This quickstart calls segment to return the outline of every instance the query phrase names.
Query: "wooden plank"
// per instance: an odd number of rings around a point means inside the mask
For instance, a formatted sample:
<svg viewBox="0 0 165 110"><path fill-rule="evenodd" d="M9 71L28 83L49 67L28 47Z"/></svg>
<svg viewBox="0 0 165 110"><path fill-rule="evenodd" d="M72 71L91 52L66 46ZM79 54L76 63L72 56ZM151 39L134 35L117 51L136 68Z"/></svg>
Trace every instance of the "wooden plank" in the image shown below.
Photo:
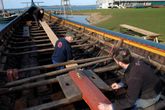
<svg viewBox="0 0 165 110"><path fill-rule="evenodd" d="M43 110L51 108L56 107L63 105L69 104L71 103L67 100L69 99L59 99L61 100L54 101L47 103L39 105L25 109L26 110Z"/></svg>
<svg viewBox="0 0 165 110"><path fill-rule="evenodd" d="M142 34L147 36L156 37L160 36L161 35L153 32L152 32L142 29L141 29L137 27L132 26L125 24L121 24L120 27L128 29Z"/></svg>
<svg viewBox="0 0 165 110"><path fill-rule="evenodd" d="M67 64L66 67L67 68L79 66L78 65L77 63L72 63L74 64ZM74 61L74 60L73 59L73 61Z"/></svg>
<svg viewBox="0 0 165 110"><path fill-rule="evenodd" d="M101 78L92 71L90 70L83 70L83 74L84 72L85 74L97 87L102 90L108 91L112 90L111 89Z"/></svg>
<svg viewBox="0 0 165 110"><path fill-rule="evenodd" d="M64 93L64 94L68 100L72 102L72 101L81 99L81 93L77 86L76 86L71 78L70 78L68 74L64 75L62 75L57 77L57 81L58 80L61 87Z"/></svg>
<svg viewBox="0 0 165 110"><path fill-rule="evenodd" d="M58 38L54 33L47 23L44 21L39 21L46 33L50 40L54 47L55 45L55 44L58 39Z"/></svg>
<svg viewBox="0 0 165 110"><path fill-rule="evenodd" d="M82 72L76 71L72 71L70 72L69 73L69 74L72 79L78 87L82 93L82 97L88 105L89 106L91 110L98 110L98 107L97 107L100 102L109 104L111 103L104 95L92 82L92 80L91 82L89 78L88 80L88 77Z"/></svg>
<svg viewBox="0 0 165 110"><path fill-rule="evenodd" d="M30 35L29 26L24 26L23 29L23 37L30 37Z"/></svg>

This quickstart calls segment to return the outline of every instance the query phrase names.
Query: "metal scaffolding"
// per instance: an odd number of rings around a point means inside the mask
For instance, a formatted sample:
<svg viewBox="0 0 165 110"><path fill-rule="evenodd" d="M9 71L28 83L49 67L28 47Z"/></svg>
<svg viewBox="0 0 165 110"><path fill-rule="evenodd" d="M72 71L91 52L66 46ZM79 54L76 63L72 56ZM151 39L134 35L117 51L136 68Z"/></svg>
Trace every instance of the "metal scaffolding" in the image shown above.
<svg viewBox="0 0 165 110"><path fill-rule="evenodd" d="M67 16L68 15L72 15L72 10L70 2L70 0L61 0L61 13L63 13L66 18Z"/></svg>
<svg viewBox="0 0 165 110"><path fill-rule="evenodd" d="M3 0L0 0L0 12L1 10L3 15L4 13L4 7Z"/></svg>

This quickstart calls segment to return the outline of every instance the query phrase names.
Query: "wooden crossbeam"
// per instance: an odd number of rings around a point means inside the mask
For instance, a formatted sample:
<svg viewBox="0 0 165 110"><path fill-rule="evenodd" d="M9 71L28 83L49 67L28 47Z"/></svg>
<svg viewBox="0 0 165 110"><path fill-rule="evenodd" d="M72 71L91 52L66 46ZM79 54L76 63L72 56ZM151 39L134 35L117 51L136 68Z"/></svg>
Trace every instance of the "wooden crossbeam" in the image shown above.
<svg viewBox="0 0 165 110"><path fill-rule="evenodd" d="M28 41L20 42L16 42L10 41L10 43L15 44L21 44L34 43L39 43L51 41L48 39L42 39L40 40L36 40Z"/></svg>
<svg viewBox="0 0 165 110"><path fill-rule="evenodd" d="M61 75L57 77L57 79L62 89L62 91L63 91L66 98L71 101L78 100L82 99L81 98L81 92L80 91L76 85L73 81L69 76L68 74L64 74L66 75Z"/></svg>
<svg viewBox="0 0 165 110"><path fill-rule="evenodd" d="M92 71L90 70L82 70L83 73L96 85L99 89L107 91L111 91L112 90L101 78Z"/></svg>
<svg viewBox="0 0 165 110"><path fill-rule="evenodd" d="M85 74L81 72L81 73L78 71L73 71L69 72L69 74L72 79L78 87L80 90L82 94L82 98L83 98L90 108L92 110L98 110L98 107L97 107L100 102L109 104L111 103L104 95L94 84L93 82L92 84L92 81L88 79L88 78Z"/></svg>
<svg viewBox="0 0 165 110"><path fill-rule="evenodd" d="M65 99L61 99L56 101L57 100L47 103L36 106L25 109L26 110L43 110L51 108L56 107L63 105L70 104L71 103L68 99L64 98Z"/></svg>
<svg viewBox="0 0 165 110"><path fill-rule="evenodd" d="M21 46L22 47L18 46L17 47L9 46L11 47L8 46L9 49L23 49L27 48L40 47L48 46L52 46L52 44L50 43L45 43L41 44L37 44L33 45Z"/></svg>
<svg viewBox="0 0 165 110"><path fill-rule="evenodd" d="M107 61L112 60L112 58L102 58L104 59L100 59L96 61L89 62L82 64L78 65L75 67L71 67L60 70L58 70L46 73L39 75L38 75L31 77L26 78L14 81L8 83L7 82L5 86L10 86L17 85L28 82L33 81L37 79L44 78L45 77L56 76L60 74L62 74L66 72L70 71L74 69L86 67L93 65L97 63L99 63Z"/></svg>

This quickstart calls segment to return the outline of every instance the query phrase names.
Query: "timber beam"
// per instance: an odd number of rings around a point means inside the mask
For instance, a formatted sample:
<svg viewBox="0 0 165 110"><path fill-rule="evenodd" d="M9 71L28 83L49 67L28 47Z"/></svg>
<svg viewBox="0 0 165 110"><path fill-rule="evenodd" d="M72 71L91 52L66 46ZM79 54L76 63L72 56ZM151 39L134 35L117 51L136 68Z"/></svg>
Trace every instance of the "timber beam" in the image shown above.
<svg viewBox="0 0 165 110"><path fill-rule="evenodd" d="M38 40L34 40L21 42L15 42L11 41L8 43L15 44L21 44L34 43L39 43L46 42L50 41L48 38L46 39Z"/></svg>
<svg viewBox="0 0 165 110"><path fill-rule="evenodd" d="M33 81L37 79L48 77L53 76L57 76L61 74L63 74L69 71L80 68L84 68L95 64L107 61L111 61L113 59L111 58L103 58L105 59L100 59L100 60L89 62L82 64L71 67L65 68L64 69L51 72L46 73L39 75L38 75L31 77L18 80L10 82L5 85L6 87L9 86L19 85L27 82Z"/></svg>
<svg viewBox="0 0 165 110"><path fill-rule="evenodd" d="M15 55L22 55L26 54L39 53L51 52L55 49L53 48L48 48L46 49L42 49L29 51L21 52L17 53L19 52L15 53L14 52L12 53L6 53L8 52L4 53L4 54L8 56Z"/></svg>
<svg viewBox="0 0 165 110"><path fill-rule="evenodd" d="M65 98L61 99L57 100L59 101L54 101L47 103L46 103L32 107L25 109L26 110L41 110L53 108L63 105L70 104L74 102L76 102L82 100L81 92L80 92L78 88L73 81L69 76L70 75L65 74L67 75L62 75L57 77L58 81L63 92L65 96Z"/></svg>
<svg viewBox="0 0 165 110"><path fill-rule="evenodd" d="M82 93L82 97L86 103L87 103L91 110L99 110L98 107L99 103L102 103L111 104L111 103L108 98L104 96L104 95L96 86L87 76L84 72L85 71L73 71L69 72L69 75L78 87Z"/></svg>
<svg viewBox="0 0 165 110"><path fill-rule="evenodd" d="M3 53L6 55L20 55L27 54L36 53L40 53L52 51L55 49L53 48L49 48L45 49L41 49L29 51L21 52L17 53L19 52L15 53L14 52L12 53ZM76 48L88 46L91 46L97 43L98 42L94 42L90 44L88 44L76 45L72 45L72 48Z"/></svg>
<svg viewBox="0 0 165 110"><path fill-rule="evenodd" d="M85 63L89 62L94 61L105 58L108 58L110 56L103 56L99 57L91 58L79 60L72 60L68 62L61 63L57 64L52 64L40 66L33 67L21 69L18 69L18 75L20 75L21 73L21 75L25 72L30 71L37 70L41 69L39 70L45 70L58 67L59 66L64 66L70 64L79 63L77 64ZM0 71L1 74L4 74L4 77L7 73L7 71ZM96 70L97 74L99 72L103 72L104 71L105 73L105 70L101 71L100 69L100 71ZM5 92L0 92L1 93L7 93ZM112 71L113 69L114 68L111 69ZM95 68L94 71L95 73ZM109 68L111 68L110 66ZM108 70L110 71L110 69ZM5 91L4 89L3 91Z"/></svg>
<svg viewBox="0 0 165 110"><path fill-rule="evenodd" d="M28 48L39 47L37 48L47 46L52 46L52 44L50 43L42 43L44 44L39 44L26 46L20 46L22 47L18 46L17 47L9 46L7 47L10 49L14 49L15 50L20 49L24 49Z"/></svg>
<svg viewBox="0 0 165 110"><path fill-rule="evenodd" d="M77 60L71 60L66 62L55 64L50 64L46 65L38 66L27 68L20 69L19 68L18 73L23 72L35 70L41 69L45 70L43 69L48 69L55 68L59 66L63 66L71 64L78 63L78 64L90 62L98 60L105 58L111 57L109 56L98 56L100 57L95 57L83 59ZM6 75L6 71L0 71L0 73L5 73ZM102 70L99 69L97 70L96 71L96 72L100 72Z"/></svg>

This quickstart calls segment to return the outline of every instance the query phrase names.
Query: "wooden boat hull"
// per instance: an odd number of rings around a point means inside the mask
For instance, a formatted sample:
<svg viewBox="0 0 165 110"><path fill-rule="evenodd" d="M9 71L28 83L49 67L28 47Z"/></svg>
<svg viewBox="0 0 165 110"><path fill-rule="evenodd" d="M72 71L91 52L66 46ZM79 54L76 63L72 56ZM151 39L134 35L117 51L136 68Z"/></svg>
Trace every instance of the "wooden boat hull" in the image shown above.
<svg viewBox="0 0 165 110"><path fill-rule="evenodd" d="M12 16L6 17L0 17L0 21L1 23L6 22L8 22L12 20L18 16L16 15Z"/></svg>
<svg viewBox="0 0 165 110"><path fill-rule="evenodd" d="M98 109L93 105L97 105L99 100L106 99L110 104L110 100L115 96L112 90L109 86L112 82L123 77L121 70L115 63L111 57L111 52L112 48L122 46L129 48L134 57L142 58L153 65L161 74L160 74L163 84L165 79L164 75L165 69L165 47L164 45L136 38L123 34L100 28L97 27L79 23L54 16L51 16L47 13L45 13L44 20L48 22L46 23L41 22L42 27L39 29L32 18L27 11L9 23L0 33L1 42L0 47L0 71L2 78L0 85L0 101L6 103L0 106L2 108L16 110L20 110L24 109L31 110L41 110L46 109L50 110L63 109L76 110L93 109L91 108ZM51 56L54 50L53 46L56 39L52 39L55 37L59 38L65 35L66 31L72 31L76 37L72 45L75 61L69 61L53 65L51 61ZM83 91L90 87L97 91L96 93L100 98L94 103L84 94L88 94L88 91ZM91 82L90 86L83 86L82 82L77 81L77 77L80 81L82 77L88 78L84 80ZM56 67L71 64L77 64L61 70L55 70ZM78 83L74 82L74 77ZM80 84L77 87L76 84ZM165 90L163 85L163 90Z"/></svg>

